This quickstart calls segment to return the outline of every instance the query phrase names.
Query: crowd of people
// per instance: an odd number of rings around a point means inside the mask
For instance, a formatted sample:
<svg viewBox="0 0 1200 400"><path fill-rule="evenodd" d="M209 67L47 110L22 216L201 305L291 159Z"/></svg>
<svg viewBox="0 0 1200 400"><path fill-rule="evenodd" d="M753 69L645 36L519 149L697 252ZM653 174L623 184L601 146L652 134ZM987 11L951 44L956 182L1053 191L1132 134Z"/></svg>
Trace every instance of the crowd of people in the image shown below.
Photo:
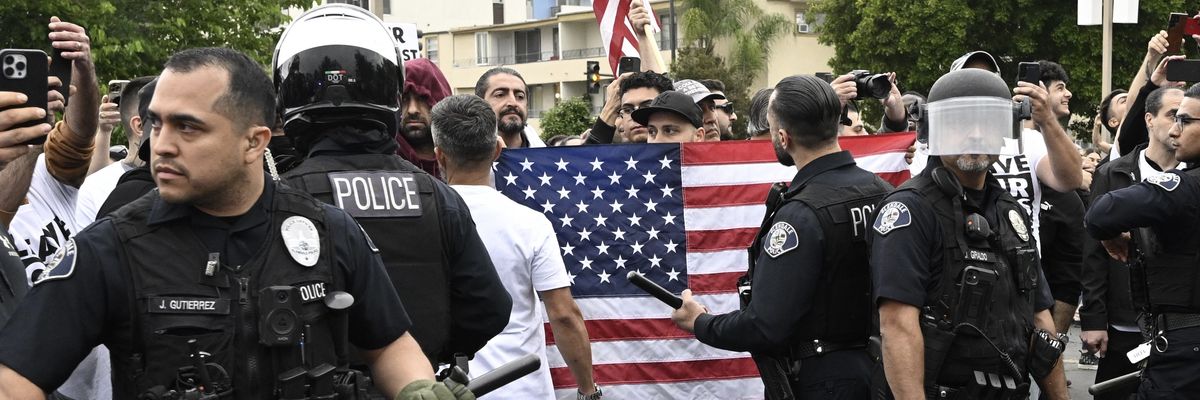
<svg viewBox="0 0 1200 400"><path fill-rule="evenodd" d="M331 4L310 10L286 27L267 75L249 56L230 48L180 50L153 76L133 77L119 90L100 96L86 28L53 17L47 38L72 66L71 82L49 79L47 107L27 106L27 94L0 91L0 161L0 324L0 399L371 398L474 399L454 369L476 376L532 352L543 359L538 371L492 393L489 398L553 398L542 313L583 400L605 396L594 374L589 337L550 220L497 192L491 165L505 149L621 143L682 143L741 139L770 141L780 164L797 168L792 183L772 186L741 289L741 310L713 315L686 290L673 322L708 346L753 354L769 398L1021 399L1036 384L1045 398L1068 398L1062 360L1072 322L1081 323L1082 364L1097 365L1097 383L1142 370L1139 383L1096 398L1200 398L1200 234L1200 176L1188 168L1200 158L1200 87L1169 81L1168 33L1150 38L1144 64L1129 89L1109 92L1096 113L1092 145L1079 147L1064 128L1072 95L1068 70L1053 61L1038 61L1039 81L1007 83L995 58L984 50L965 53L925 94L900 91L895 74L882 74L883 90L863 86L861 73L791 76L755 92L740 116L719 79L675 80L648 56L642 70L617 76L607 87L603 107L587 132L542 140L528 124L528 86L517 69L496 66L480 76L472 93L455 95L437 65L423 58L403 62L380 19L354 6ZM858 167L837 137L874 134L917 131L907 158L913 179L896 188ZM109 156L109 137L118 126L127 134L128 155L116 161ZM864 123L857 102L874 99L884 111L878 124ZM628 17L640 36L650 15L635 0ZM747 118L746 133L732 131L737 118ZM1151 346L1140 359L1125 356L1140 346Z"/></svg>

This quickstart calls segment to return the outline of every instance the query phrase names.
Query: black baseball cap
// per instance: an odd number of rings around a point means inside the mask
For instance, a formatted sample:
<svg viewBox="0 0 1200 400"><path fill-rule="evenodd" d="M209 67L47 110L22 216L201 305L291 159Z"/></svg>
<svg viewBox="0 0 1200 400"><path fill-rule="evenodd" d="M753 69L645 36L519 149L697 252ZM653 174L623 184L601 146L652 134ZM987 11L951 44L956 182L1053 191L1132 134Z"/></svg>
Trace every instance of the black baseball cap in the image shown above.
<svg viewBox="0 0 1200 400"><path fill-rule="evenodd" d="M659 112L670 112L678 115L689 121L694 127L699 128L702 126L702 114L701 110L689 95L673 90L660 93L655 97L649 106L640 108L634 111L631 116L634 121L644 126L648 126L648 121L652 114Z"/></svg>

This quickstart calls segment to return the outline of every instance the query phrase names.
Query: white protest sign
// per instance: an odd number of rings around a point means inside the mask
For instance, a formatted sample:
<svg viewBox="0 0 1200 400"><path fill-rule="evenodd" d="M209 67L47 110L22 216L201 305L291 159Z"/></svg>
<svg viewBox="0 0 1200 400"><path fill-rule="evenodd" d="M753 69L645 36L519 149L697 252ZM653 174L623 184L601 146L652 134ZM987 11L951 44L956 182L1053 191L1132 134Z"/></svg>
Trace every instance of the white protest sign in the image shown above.
<svg viewBox="0 0 1200 400"><path fill-rule="evenodd" d="M416 24L410 23L405 23L385 22L385 24L391 31L396 42L401 52L401 62L423 57L420 51L420 47Z"/></svg>

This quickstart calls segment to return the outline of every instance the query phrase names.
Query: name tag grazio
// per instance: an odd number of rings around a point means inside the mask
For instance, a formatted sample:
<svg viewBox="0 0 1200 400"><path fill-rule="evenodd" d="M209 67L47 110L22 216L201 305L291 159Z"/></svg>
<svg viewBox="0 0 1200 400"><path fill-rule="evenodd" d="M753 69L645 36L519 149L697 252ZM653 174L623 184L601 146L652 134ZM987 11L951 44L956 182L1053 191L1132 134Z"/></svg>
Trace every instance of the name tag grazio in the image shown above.
<svg viewBox="0 0 1200 400"><path fill-rule="evenodd" d="M417 217L421 215L420 191L413 173L399 172L342 172L327 174L330 182L334 204L356 218L365 217Z"/></svg>
<svg viewBox="0 0 1200 400"><path fill-rule="evenodd" d="M147 302L148 312L152 313L169 314L206 314L229 315L229 299L205 298L183 297L150 297Z"/></svg>

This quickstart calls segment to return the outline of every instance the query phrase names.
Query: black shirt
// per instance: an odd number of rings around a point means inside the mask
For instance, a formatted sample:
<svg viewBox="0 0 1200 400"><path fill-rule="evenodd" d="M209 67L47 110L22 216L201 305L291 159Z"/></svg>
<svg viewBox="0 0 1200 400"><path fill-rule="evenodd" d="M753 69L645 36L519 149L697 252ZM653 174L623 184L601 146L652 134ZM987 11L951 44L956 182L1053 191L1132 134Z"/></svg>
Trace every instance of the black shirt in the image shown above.
<svg viewBox="0 0 1200 400"><path fill-rule="evenodd" d="M25 268L13 244L13 239L1 225L0 228L0 326L4 325L16 310L20 301L28 290L25 276Z"/></svg>
<svg viewBox="0 0 1200 400"><path fill-rule="evenodd" d="M75 267L69 277L42 282L33 287L10 324L0 331L0 363L13 369L46 391L54 390L64 382L78 363L97 345L104 344L115 354L128 354L131 350L131 306L134 302L129 273L122 258L131 256L123 251L112 219L103 218L79 233L73 240L76 245ZM335 253L335 268L341 268L346 277L346 291L357 299L349 311L349 340L357 347L377 350L396 340L408 330L410 323L397 296L386 275L382 262L359 227L346 213L332 206L323 206ZM263 194L250 211L234 220L223 220L186 205L173 205L160 201L155 204L148 219L150 224L190 217L197 234L210 251L220 251L225 262L236 264L246 260L262 248L270 225L271 201L275 186L268 178Z"/></svg>
<svg viewBox="0 0 1200 400"><path fill-rule="evenodd" d="M1198 169L1187 172L1172 170L1164 174L1125 188L1106 193L1095 200L1086 217L1087 229L1091 236L1099 240L1111 239L1134 228L1141 227L1151 227L1155 232L1164 251L1183 250L1181 246L1190 246L1200 218L1200 179Z"/></svg>
<svg viewBox="0 0 1200 400"><path fill-rule="evenodd" d="M943 262L943 233L931 205L916 190L904 190L892 193L879 204L885 205L898 201L909 211L911 220L908 224L897 223L895 227L882 234L876 228L871 231L871 273L876 303L885 298L920 308L927 305L927 293L936 293ZM984 191L964 190L968 198L964 206L974 203L992 227L1000 223L1009 223L1007 218L1000 217L997 202L1004 190L989 171ZM1034 311L1040 311L1052 308L1053 302L1044 274L1039 267L1038 285L1039 291L1034 300Z"/></svg>
<svg viewBox="0 0 1200 400"><path fill-rule="evenodd" d="M117 184L99 209L95 219L97 220L122 207L130 203L156 188L156 183L154 182L148 164L125 172L119 179Z"/></svg>
<svg viewBox="0 0 1200 400"><path fill-rule="evenodd" d="M782 221L792 225L799 240L796 247L772 257L765 251L761 252L755 264L751 301L744 310L719 315L701 314L695 322L695 336L703 343L726 350L743 351L773 350L786 343L797 330L798 324L812 306L823 264L825 237L815 212L801 201L790 201L781 206L773 219L773 224ZM797 190L806 182L850 186L871 184L876 179L876 175L857 167L849 152L844 151L820 157L802 168L795 176L789 190Z"/></svg>

